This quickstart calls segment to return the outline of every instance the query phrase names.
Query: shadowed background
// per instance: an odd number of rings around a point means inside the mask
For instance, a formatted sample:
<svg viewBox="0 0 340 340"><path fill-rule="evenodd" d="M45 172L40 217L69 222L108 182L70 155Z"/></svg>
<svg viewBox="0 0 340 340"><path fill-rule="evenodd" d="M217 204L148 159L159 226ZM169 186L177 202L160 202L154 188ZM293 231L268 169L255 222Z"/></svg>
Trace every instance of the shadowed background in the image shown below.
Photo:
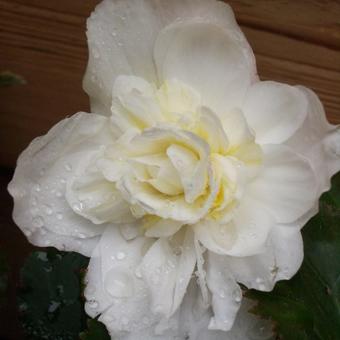
<svg viewBox="0 0 340 340"><path fill-rule="evenodd" d="M15 303L15 290L18 279L18 270L30 248L19 230L11 221L12 204L5 188L10 178L18 155L34 137L45 133L54 124L67 116L79 111L89 111L88 99L81 86L87 59L86 31L86 19L99 0L0 0L0 71L9 70L24 77L27 83L6 88L0 88L0 210L0 249L6 251L11 268L9 291L7 305L0 316L0 339L22 339L19 328ZM340 2L335 0L233 0L227 2L233 7L237 19L254 50L257 60L258 72L262 80L269 79L294 84L300 84L312 88L320 97L325 106L329 120L334 123L340 123Z"/></svg>

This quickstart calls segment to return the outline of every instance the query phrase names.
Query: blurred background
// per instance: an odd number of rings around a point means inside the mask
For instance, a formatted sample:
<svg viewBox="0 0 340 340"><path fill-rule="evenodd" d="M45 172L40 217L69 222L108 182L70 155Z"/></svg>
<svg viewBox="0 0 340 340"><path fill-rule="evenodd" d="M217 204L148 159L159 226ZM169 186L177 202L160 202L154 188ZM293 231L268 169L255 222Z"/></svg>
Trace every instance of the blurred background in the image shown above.
<svg viewBox="0 0 340 340"><path fill-rule="evenodd" d="M7 183L11 178L17 157L33 138L46 133L50 127L65 117L79 111L89 111L88 99L82 88L82 78L87 63L86 19L99 0L0 0L0 72L10 71L23 77L26 83L0 88L0 210L0 252L5 253L9 267L9 282L5 304L0 309L0 339L22 339L18 318L15 293L19 280L19 270L26 256L32 249L11 220L12 202L6 190ZM227 2L233 7L237 19L254 50L257 60L258 72L261 78L285 82L291 84L300 84L312 88L320 97L325 106L328 118L333 123L340 123L340 2L336 0L233 0Z"/></svg>

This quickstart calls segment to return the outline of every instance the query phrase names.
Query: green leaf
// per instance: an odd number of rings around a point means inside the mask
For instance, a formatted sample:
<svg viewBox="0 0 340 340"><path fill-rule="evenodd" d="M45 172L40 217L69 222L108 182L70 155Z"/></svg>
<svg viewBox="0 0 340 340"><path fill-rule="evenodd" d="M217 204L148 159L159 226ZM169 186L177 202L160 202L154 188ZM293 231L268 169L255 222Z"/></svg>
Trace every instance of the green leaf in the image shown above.
<svg viewBox="0 0 340 340"><path fill-rule="evenodd" d="M5 87L17 84L26 84L26 81L20 76L7 71L5 72L1 72L0 75L0 87Z"/></svg>
<svg viewBox="0 0 340 340"><path fill-rule="evenodd" d="M304 249L305 254L304 261L300 270L291 280L279 282L271 293L265 293L252 290L247 291L247 296L259 302L252 312L276 322L276 329L279 339L294 340L335 340L340 339L340 173L332 179L332 189L321 197L319 214L310 220L303 229Z"/></svg>
<svg viewBox="0 0 340 340"><path fill-rule="evenodd" d="M111 339L104 324L95 319L89 319L87 322L88 329L80 334L80 339L83 340L109 340Z"/></svg>
<svg viewBox="0 0 340 340"><path fill-rule="evenodd" d="M4 254L2 253L0 253L0 307L2 307L6 300L6 295L8 287L8 265Z"/></svg>
<svg viewBox="0 0 340 340"><path fill-rule="evenodd" d="M51 248L46 251L41 251L33 252L26 261L21 273L22 287L19 293L19 308L22 313L22 324L27 339L49 339L58 340L77 339L80 332L85 328L86 318L83 303L81 296L81 290L80 273L88 266L88 259L76 253L63 253Z"/></svg>

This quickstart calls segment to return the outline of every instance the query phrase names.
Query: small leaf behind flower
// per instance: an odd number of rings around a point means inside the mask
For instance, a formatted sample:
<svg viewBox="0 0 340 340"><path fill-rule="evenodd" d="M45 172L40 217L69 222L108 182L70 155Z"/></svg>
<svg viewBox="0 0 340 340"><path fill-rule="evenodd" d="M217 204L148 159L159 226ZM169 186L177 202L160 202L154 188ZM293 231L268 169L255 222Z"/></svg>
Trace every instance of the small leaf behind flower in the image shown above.
<svg viewBox="0 0 340 340"><path fill-rule="evenodd" d="M87 322L88 329L80 334L80 339L83 340L111 340L110 336L107 331L105 326L102 323L95 319L89 319Z"/></svg>
<svg viewBox="0 0 340 340"><path fill-rule="evenodd" d="M0 308L2 307L6 300L6 295L8 287L8 272L9 270L5 255L2 253L0 253Z"/></svg>
<svg viewBox="0 0 340 340"><path fill-rule="evenodd" d="M63 253L51 248L47 251L34 251L26 261L21 273L22 288L19 293L19 308L22 313L22 324L27 339L49 339L58 340L77 339L80 332L85 328L86 320L83 303L81 295L80 271L88 266L88 259L80 254L74 253Z"/></svg>
<svg viewBox="0 0 340 340"><path fill-rule="evenodd" d="M7 71L0 73L0 87L5 87L17 84L26 84L26 81L20 76Z"/></svg>
<svg viewBox="0 0 340 340"><path fill-rule="evenodd" d="M279 339L292 340L335 340L340 339L340 173L332 179L332 189L321 197L319 214L310 220L308 224L303 228L304 250L305 254L304 261L300 270L291 280L279 282L271 293L266 293L250 290L246 293L248 297L258 301L257 306L252 310L256 314L272 320L276 323L276 328Z"/></svg>

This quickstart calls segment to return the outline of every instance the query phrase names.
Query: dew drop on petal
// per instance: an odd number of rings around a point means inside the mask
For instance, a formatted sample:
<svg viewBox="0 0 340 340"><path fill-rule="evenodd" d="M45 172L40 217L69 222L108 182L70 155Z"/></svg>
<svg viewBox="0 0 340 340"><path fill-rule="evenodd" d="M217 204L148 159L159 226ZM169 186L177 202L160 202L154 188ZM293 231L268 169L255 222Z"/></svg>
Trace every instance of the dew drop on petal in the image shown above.
<svg viewBox="0 0 340 340"><path fill-rule="evenodd" d="M72 171L72 167L71 164L67 163L66 163L64 167L65 167L66 171L70 171L68 172Z"/></svg>
<svg viewBox="0 0 340 340"><path fill-rule="evenodd" d="M60 191L56 191L55 196L59 198L62 197L62 193Z"/></svg>
<svg viewBox="0 0 340 340"><path fill-rule="evenodd" d="M56 214L56 218L59 220L62 220L63 218L63 214L59 212L59 213Z"/></svg>
<svg viewBox="0 0 340 340"><path fill-rule="evenodd" d="M37 216L33 218L32 222L34 227L39 228L41 228L44 224L44 220L41 216Z"/></svg>
<svg viewBox="0 0 340 340"><path fill-rule="evenodd" d="M99 305L97 301L93 300L89 300L87 303L89 307L94 309L98 308Z"/></svg>
<svg viewBox="0 0 340 340"><path fill-rule="evenodd" d="M106 290L111 296L119 298L126 297L128 297L132 295L134 291L133 279L130 276L130 275L121 270L113 269L107 273L104 280L104 285Z"/></svg>
<svg viewBox="0 0 340 340"><path fill-rule="evenodd" d="M123 252L121 251L116 254L116 258L119 260L123 260L126 256L127 255Z"/></svg>

